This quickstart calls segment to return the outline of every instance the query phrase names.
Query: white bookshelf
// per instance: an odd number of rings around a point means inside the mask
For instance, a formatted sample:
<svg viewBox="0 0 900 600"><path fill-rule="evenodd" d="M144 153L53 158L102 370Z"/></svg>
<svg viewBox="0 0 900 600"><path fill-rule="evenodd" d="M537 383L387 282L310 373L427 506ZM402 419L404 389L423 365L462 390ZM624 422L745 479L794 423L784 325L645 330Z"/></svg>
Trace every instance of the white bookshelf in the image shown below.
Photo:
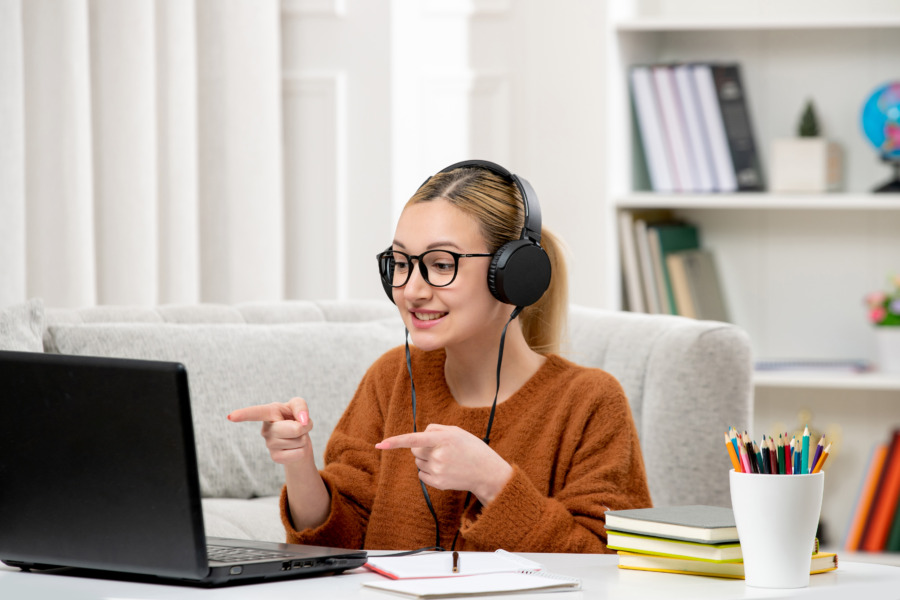
<svg viewBox="0 0 900 600"><path fill-rule="evenodd" d="M731 319L749 332L757 359L876 359L875 341L865 315L864 294L885 287L888 274L900 271L900 195L871 194L870 190L890 178L890 169L881 163L861 131L858 118L865 100L878 85L900 78L900 3L876 0L797 2L767 0L745 3L696 0L611 0L607 6L606 174L608 306L622 306L622 285L617 225L619 211L665 207L699 227L702 245L714 251ZM682 61L739 62L764 177L769 176L768 153L772 139L792 136L806 100L813 100L826 137L840 143L844 154L844 189L838 194L659 194L651 191L639 153L628 88L628 68L632 64ZM872 443L889 437L891 429L900 425L900 376L877 373L855 374L756 373L754 437L771 432L773 423L793 429L802 414L838 436L822 513L834 545L841 543Z"/></svg>

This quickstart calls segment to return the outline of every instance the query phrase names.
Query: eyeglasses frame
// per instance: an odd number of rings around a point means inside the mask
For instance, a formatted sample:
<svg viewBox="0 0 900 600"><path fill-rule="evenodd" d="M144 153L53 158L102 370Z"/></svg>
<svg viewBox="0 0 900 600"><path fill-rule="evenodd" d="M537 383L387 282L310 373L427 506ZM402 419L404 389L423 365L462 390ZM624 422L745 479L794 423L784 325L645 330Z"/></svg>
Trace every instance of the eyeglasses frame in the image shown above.
<svg viewBox="0 0 900 600"><path fill-rule="evenodd" d="M376 255L379 265L379 270L382 280L392 288L401 288L407 284L414 269L410 268L407 272L407 276L403 283L399 285L394 285L391 277L390 282L387 278L388 273L382 268L385 255L389 253L394 254L400 254L407 258L411 265L413 260L417 261L420 273L427 284L432 287L441 288L451 285L455 280L459 272L459 259L469 257L492 257L497 253L459 253L449 250L436 248L422 253L419 255L410 255L402 251L388 249ZM428 270L421 258L428 254L435 252L443 252L451 255L454 259L454 274L450 281L445 284L437 285L429 281L428 274Z"/></svg>

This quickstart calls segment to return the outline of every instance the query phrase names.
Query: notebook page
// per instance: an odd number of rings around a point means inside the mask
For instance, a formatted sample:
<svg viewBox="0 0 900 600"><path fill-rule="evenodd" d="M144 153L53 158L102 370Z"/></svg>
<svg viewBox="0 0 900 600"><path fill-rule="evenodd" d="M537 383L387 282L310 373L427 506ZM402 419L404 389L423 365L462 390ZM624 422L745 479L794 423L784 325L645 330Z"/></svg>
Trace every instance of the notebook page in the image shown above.
<svg viewBox="0 0 900 600"><path fill-rule="evenodd" d="M522 572L485 574L447 579L426 578L422 579L380 580L363 583L366 587L418 598L440 598L533 591L562 591L577 590L581 588L580 579L537 571L524 571Z"/></svg>
<svg viewBox="0 0 900 600"><path fill-rule="evenodd" d="M373 570L393 579L458 577L471 575L529 570L539 571L543 566L536 562L503 550L490 553L460 553L459 572L452 573L452 552L434 552L398 557L387 557L369 556L365 566Z"/></svg>

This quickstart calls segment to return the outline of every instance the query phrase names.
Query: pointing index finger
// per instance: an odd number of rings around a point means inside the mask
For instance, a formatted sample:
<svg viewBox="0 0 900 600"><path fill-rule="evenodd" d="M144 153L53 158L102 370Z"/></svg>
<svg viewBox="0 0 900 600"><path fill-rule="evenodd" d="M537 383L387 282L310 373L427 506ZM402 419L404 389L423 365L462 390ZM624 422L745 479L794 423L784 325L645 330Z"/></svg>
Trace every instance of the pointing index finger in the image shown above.
<svg viewBox="0 0 900 600"><path fill-rule="evenodd" d="M376 448L384 450L403 448L413 448L434 447L438 442L430 432L417 432L398 435L387 438L375 445Z"/></svg>

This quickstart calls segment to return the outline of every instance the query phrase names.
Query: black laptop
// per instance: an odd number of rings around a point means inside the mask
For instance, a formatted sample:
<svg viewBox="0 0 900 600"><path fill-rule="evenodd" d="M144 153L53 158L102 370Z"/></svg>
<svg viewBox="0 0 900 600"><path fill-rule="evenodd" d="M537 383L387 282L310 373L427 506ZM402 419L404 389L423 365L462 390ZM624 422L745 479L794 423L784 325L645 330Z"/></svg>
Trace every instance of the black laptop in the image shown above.
<svg viewBox="0 0 900 600"><path fill-rule="evenodd" d="M0 560L11 566L27 569L66 567L141 576L208 585L336 573L365 564L365 551L205 537L187 375L180 363L3 351L0 355Z"/></svg>

